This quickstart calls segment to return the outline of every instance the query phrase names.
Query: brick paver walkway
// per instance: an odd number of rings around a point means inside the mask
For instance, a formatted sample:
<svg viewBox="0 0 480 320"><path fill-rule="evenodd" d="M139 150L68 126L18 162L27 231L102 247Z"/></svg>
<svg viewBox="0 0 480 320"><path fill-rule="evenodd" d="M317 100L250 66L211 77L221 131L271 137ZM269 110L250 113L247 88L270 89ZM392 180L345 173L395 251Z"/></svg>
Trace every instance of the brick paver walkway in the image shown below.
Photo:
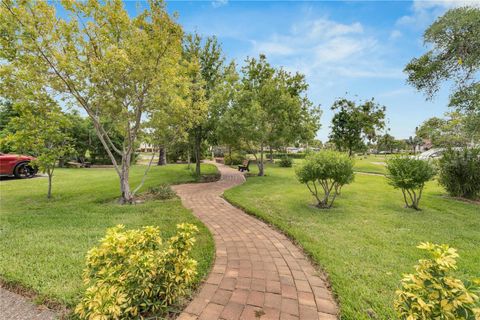
<svg viewBox="0 0 480 320"><path fill-rule="evenodd" d="M300 250L288 238L257 219L232 206L221 197L222 191L245 182L243 175L237 171L226 166L218 165L222 175L220 181L212 183L179 185L174 188L185 206L190 209L206 224L213 234L216 245L216 260L212 271L199 293L179 317L178 320L251 319L257 320L276 319L299 319L306 320L313 319L322 320L337 319L338 308L325 282L317 275L315 269Z"/></svg>

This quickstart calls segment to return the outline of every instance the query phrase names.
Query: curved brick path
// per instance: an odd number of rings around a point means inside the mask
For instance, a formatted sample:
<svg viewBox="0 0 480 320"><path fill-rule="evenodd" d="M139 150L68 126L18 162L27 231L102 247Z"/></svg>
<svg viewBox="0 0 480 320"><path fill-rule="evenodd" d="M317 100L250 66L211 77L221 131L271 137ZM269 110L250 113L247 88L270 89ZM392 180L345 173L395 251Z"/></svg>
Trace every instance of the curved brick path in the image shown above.
<svg viewBox="0 0 480 320"><path fill-rule="evenodd" d="M203 319L207 320L222 319L252 319L256 320L277 319L298 319L307 320L311 319L324 320L337 319L337 306L324 281L316 275L316 271L300 250L288 238L257 219L232 206L221 197L223 191L246 181L242 174L235 170L223 165L217 165L222 175L220 181L212 183L179 185L174 187L184 206L191 209L210 229L214 237L216 245L216 260L212 271L199 293L176 320Z"/></svg>

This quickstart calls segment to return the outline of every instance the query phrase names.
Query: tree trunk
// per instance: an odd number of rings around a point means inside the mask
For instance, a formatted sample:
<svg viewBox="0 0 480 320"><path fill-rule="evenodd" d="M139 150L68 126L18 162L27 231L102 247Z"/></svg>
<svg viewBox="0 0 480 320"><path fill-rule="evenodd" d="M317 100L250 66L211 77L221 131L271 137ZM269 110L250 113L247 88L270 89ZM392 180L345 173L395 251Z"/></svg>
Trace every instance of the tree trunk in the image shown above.
<svg viewBox="0 0 480 320"><path fill-rule="evenodd" d="M123 157L122 161L121 168L119 175L120 181L121 194L121 198L117 201L121 204L125 204L132 203L133 201L133 196L131 190L130 191L129 178L130 161L131 155L127 154Z"/></svg>
<svg viewBox="0 0 480 320"><path fill-rule="evenodd" d="M228 147L228 155L231 160L232 154L232 148L230 144Z"/></svg>
<svg viewBox="0 0 480 320"><path fill-rule="evenodd" d="M270 145L269 147L269 152L270 162L272 163L274 162L273 155L273 149Z"/></svg>
<svg viewBox="0 0 480 320"><path fill-rule="evenodd" d="M47 171L48 177L48 188L47 197L49 200L52 196L52 179L53 173L52 171L48 169Z"/></svg>
<svg viewBox="0 0 480 320"><path fill-rule="evenodd" d="M263 144L261 144L260 153L260 162L258 164L259 171L258 176L264 176L264 148Z"/></svg>
<svg viewBox="0 0 480 320"><path fill-rule="evenodd" d="M164 146L160 146L159 151L159 157L157 165L162 166L167 164L166 157L166 150Z"/></svg>
<svg viewBox="0 0 480 320"><path fill-rule="evenodd" d="M201 140L200 135L198 132L195 137L195 150L194 150L196 162L195 174L198 176L200 176L201 172L201 167L200 169L201 161L201 151L200 153L201 145Z"/></svg>
<svg viewBox="0 0 480 320"><path fill-rule="evenodd" d="M191 163L191 157L190 150L190 146L188 147L187 156L187 168L190 169Z"/></svg>

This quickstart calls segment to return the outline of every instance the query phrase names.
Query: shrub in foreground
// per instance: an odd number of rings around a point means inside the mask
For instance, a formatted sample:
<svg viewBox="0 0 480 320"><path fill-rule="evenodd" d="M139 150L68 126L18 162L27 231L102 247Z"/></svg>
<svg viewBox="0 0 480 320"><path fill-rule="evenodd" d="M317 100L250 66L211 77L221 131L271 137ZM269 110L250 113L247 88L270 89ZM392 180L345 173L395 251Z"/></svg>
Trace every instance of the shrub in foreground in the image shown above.
<svg viewBox="0 0 480 320"><path fill-rule="evenodd" d="M387 161L387 177L389 184L396 188L401 189L406 207L419 210L419 205L424 187L426 182L430 181L435 175L435 169L430 162L406 156L393 157Z"/></svg>
<svg viewBox="0 0 480 320"><path fill-rule="evenodd" d="M150 226L135 230L127 230L121 225L107 230L106 236L100 241L100 245L90 250L87 255L87 264L83 277L85 283L88 287L81 302L76 306L75 313L82 319L134 319L161 314L181 296L185 294L189 286L195 278L197 262L190 258L190 253L195 241L194 236L198 230L196 226L188 224L179 224L177 228L177 234L169 239L164 245L159 228Z"/></svg>
<svg viewBox="0 0 480 320"><path fill-rule="evenodd" d="M440 245L428 243L422 243L417 247L428 252L431 258L419 260L419 264L415 266L416 274L406 274L402 281L402 288L396 292L396 299L394 305L400 319L405 320L428 320L432 319L453 320L476 320L480 319L480 298L479 300L480 287L478 282L464 283L460 280L453 277L450 273L457 268L456 264L456 260L458 256L457 251L447 245Z"/></svg>
<svg viewBox="0 0 480 320"><path fill-rule="evenodd" d="M282 157L280 161L279 162L279 166L282 167L292 167L293 163L293 160L291 158L287 157Z"/></svg>
<svg viewBox="0 0 480 320"><path fill-rule="evenodd" d="M477 197L480 193L480 148L472 149L455 150L451 149L445 151L442 158L439 161L439 182L447 191L451 196L462 197L471 199Z"/></svg>
<svg viewBox="0 0 480 320"><path fill-rule="evenodd" d="M354 178L353 161L348 155L335 151L324 150L307 156L303 165L297 168L296 172L298 180L306 185L310 192L317 199L317 207L322 208L330 208L332 205L342 186L352 182Z"/></svg>

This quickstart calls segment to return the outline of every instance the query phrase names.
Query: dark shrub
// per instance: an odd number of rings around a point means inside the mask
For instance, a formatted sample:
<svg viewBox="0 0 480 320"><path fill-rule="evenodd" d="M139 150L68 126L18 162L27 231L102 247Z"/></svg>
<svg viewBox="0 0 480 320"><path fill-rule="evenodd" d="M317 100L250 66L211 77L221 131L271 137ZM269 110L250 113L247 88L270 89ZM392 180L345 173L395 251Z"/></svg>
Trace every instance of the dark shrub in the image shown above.
<svg viewBox="0 0 480 320"><path fill-rule="evenodd" d="M439 182L447 191L450 195L455 196L469 198L476 198L480 193L480 148L472 149L465 148L461 150L450 149L444 152L443 156L439 161Z"/></svg>
<svg viewBox="0 0 480 320"><path fill-rule="evenodd" d="M244 154L233 152L230 157L230 155L225 155L224 160L225 165L237 165L242 164L242 163L246 158Z"/></svg>
<svg viewBox="0 0 480 320"><path fill-rule="evenodd" d="M280 167L292 167L293 161L291 158L287 157L283 157L279 162L280 163L278 163Z"/></svg>

